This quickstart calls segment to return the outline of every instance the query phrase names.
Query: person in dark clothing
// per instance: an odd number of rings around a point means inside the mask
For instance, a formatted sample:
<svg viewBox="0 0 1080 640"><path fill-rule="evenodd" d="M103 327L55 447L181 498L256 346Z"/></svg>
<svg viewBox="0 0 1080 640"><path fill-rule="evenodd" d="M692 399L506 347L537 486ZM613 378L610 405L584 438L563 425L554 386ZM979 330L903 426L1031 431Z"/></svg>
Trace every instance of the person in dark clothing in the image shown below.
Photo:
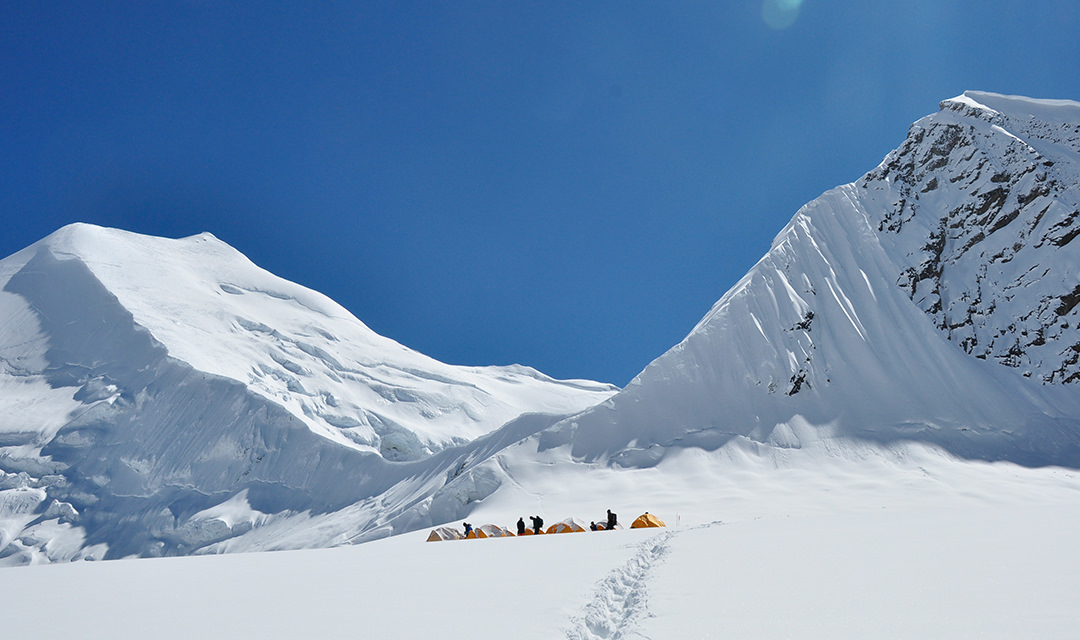
<svg viewBox="0 0 1080 640"><path fill-rule="evenodd" d="M534 534L540 534L543 524L543 519L538 516L529 516L532 521Z"/></svg>
<svg viewBox="0 0 1080 640"><path fill-rule="evenodd" d="M617 522L617 516L609 508L607 511L607 521L606 530L613 530Z"/></svg>
<svg viewBox="0 0 1080 640"><path fill-rule="evenodd" d="M590 522L590 530L593 531L597 531L598 529L596 522Z"/></svg>
<svg viewBox="0 0 1080 640"><path fill-rule="evenodd" d="M463 523L465 536L466 538L471 533L473 529L471 524L466 522Z"/></svg>
<svg viewBox="0 0 1080 640"><path fill-rule="evenodd" d="M523 517L519 517L519 519L517 522L517 535L524 535L526 528Z"/></svg>

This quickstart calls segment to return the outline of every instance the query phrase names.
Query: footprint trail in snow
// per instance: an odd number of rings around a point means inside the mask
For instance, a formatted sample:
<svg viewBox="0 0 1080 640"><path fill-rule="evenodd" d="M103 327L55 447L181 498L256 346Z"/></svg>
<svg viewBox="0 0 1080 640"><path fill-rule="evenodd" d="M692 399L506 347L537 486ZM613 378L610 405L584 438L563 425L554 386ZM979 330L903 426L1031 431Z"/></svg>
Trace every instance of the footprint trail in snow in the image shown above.
<svg viewBox="0 0 1080 640"><path fill-rule="evenodd" d="M586 604L582 613L571 619L572 628L567 631L566 637L571 640L619 639L629 637L640 618L648 617L648 580L653 569L661 564L669 553L669 542L677 532L668 531L651 537L638 545L638 551L625 563L617 567L597 583L590 601Z"/></svg>

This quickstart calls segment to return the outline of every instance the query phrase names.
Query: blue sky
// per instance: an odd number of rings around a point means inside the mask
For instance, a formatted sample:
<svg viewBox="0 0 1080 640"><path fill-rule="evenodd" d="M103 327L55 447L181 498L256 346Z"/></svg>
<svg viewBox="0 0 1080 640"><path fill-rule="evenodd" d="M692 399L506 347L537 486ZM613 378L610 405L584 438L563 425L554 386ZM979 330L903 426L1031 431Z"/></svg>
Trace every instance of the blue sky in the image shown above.
<svg viewBox="0 0 1080 640"><path fill-rule="evenodd" d="M272 272L328 294L381 334L455 365L525 363L556 377L591 378L623 384L684 335L768 249L771 240L801 205L834 186L856 180L901 142L911 122L936 110L939 101L971 89L1080 100L1080 2L766 0L683 2L274 3L205 1L181 2L8 2L0 5L0 253L6 256L71 222L81 221L174 238L208 230Z"/></svg>

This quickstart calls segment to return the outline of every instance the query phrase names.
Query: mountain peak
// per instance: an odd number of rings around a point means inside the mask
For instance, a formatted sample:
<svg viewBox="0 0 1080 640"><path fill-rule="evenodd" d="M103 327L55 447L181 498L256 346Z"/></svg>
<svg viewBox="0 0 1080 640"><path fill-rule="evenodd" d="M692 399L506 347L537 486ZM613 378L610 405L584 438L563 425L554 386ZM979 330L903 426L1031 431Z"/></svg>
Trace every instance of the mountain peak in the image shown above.
<svg viewBox="0 0 1080 640"><path fill-rule="evenodd" d="M74 222L57 229L37 243L55 247L66 247L91 249L103 242L120 242L151 243L155 242L172 243L210 243L229 246L210 232L206 231L184 238L174 239L146 235L117 228L107 227L85 222Z"/></svg>
<svg viewBox="0 0 1080 640"><path fill-rule="evenodd" d="M961 110L965 109L980 110L991 116L1000 115L1015 119L1025 119L1032 118L1048 122L1068 122L1075 123L1080 122L1080 102L1064 100L1036 99L1020 96L968 90L961 95L941 102L941 109Z"/></svg>
<svg viewBox="0 0 1080 640"><path fill-rule="evenodd" d="M1080 103L1042 100L968 91L960 98L944 102L942 112L916 122L903 144L860 182L866 207L876 213L875 227L897 263L897 282L933 321L938 330L972 356L1016 368L1022 375L1050 382L1080 382L1080 343L1074 299L1080 300L1080 286L1074 266L1080 258L1080 196Z"/></svg>

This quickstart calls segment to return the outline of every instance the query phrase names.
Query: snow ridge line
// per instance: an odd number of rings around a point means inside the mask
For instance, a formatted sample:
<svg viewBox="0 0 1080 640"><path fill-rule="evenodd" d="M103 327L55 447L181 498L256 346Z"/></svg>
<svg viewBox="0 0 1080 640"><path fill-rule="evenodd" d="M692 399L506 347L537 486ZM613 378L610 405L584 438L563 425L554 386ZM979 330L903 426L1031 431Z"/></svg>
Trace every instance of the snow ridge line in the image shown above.
<svg viewBox="0 0 1080 640"><path fill-rule="evenodd" d="M583 614L571 618L572 628L565 633L568 640L618 640L627 636L636 625L638 618L649 617L648 606L648 579L652 569L663 562L670 550L669 544L671 539L678 532L668 531L652 537L639 544L637 553L622 565L615 568L596 584L591 600L585 605Z"/></svg>

